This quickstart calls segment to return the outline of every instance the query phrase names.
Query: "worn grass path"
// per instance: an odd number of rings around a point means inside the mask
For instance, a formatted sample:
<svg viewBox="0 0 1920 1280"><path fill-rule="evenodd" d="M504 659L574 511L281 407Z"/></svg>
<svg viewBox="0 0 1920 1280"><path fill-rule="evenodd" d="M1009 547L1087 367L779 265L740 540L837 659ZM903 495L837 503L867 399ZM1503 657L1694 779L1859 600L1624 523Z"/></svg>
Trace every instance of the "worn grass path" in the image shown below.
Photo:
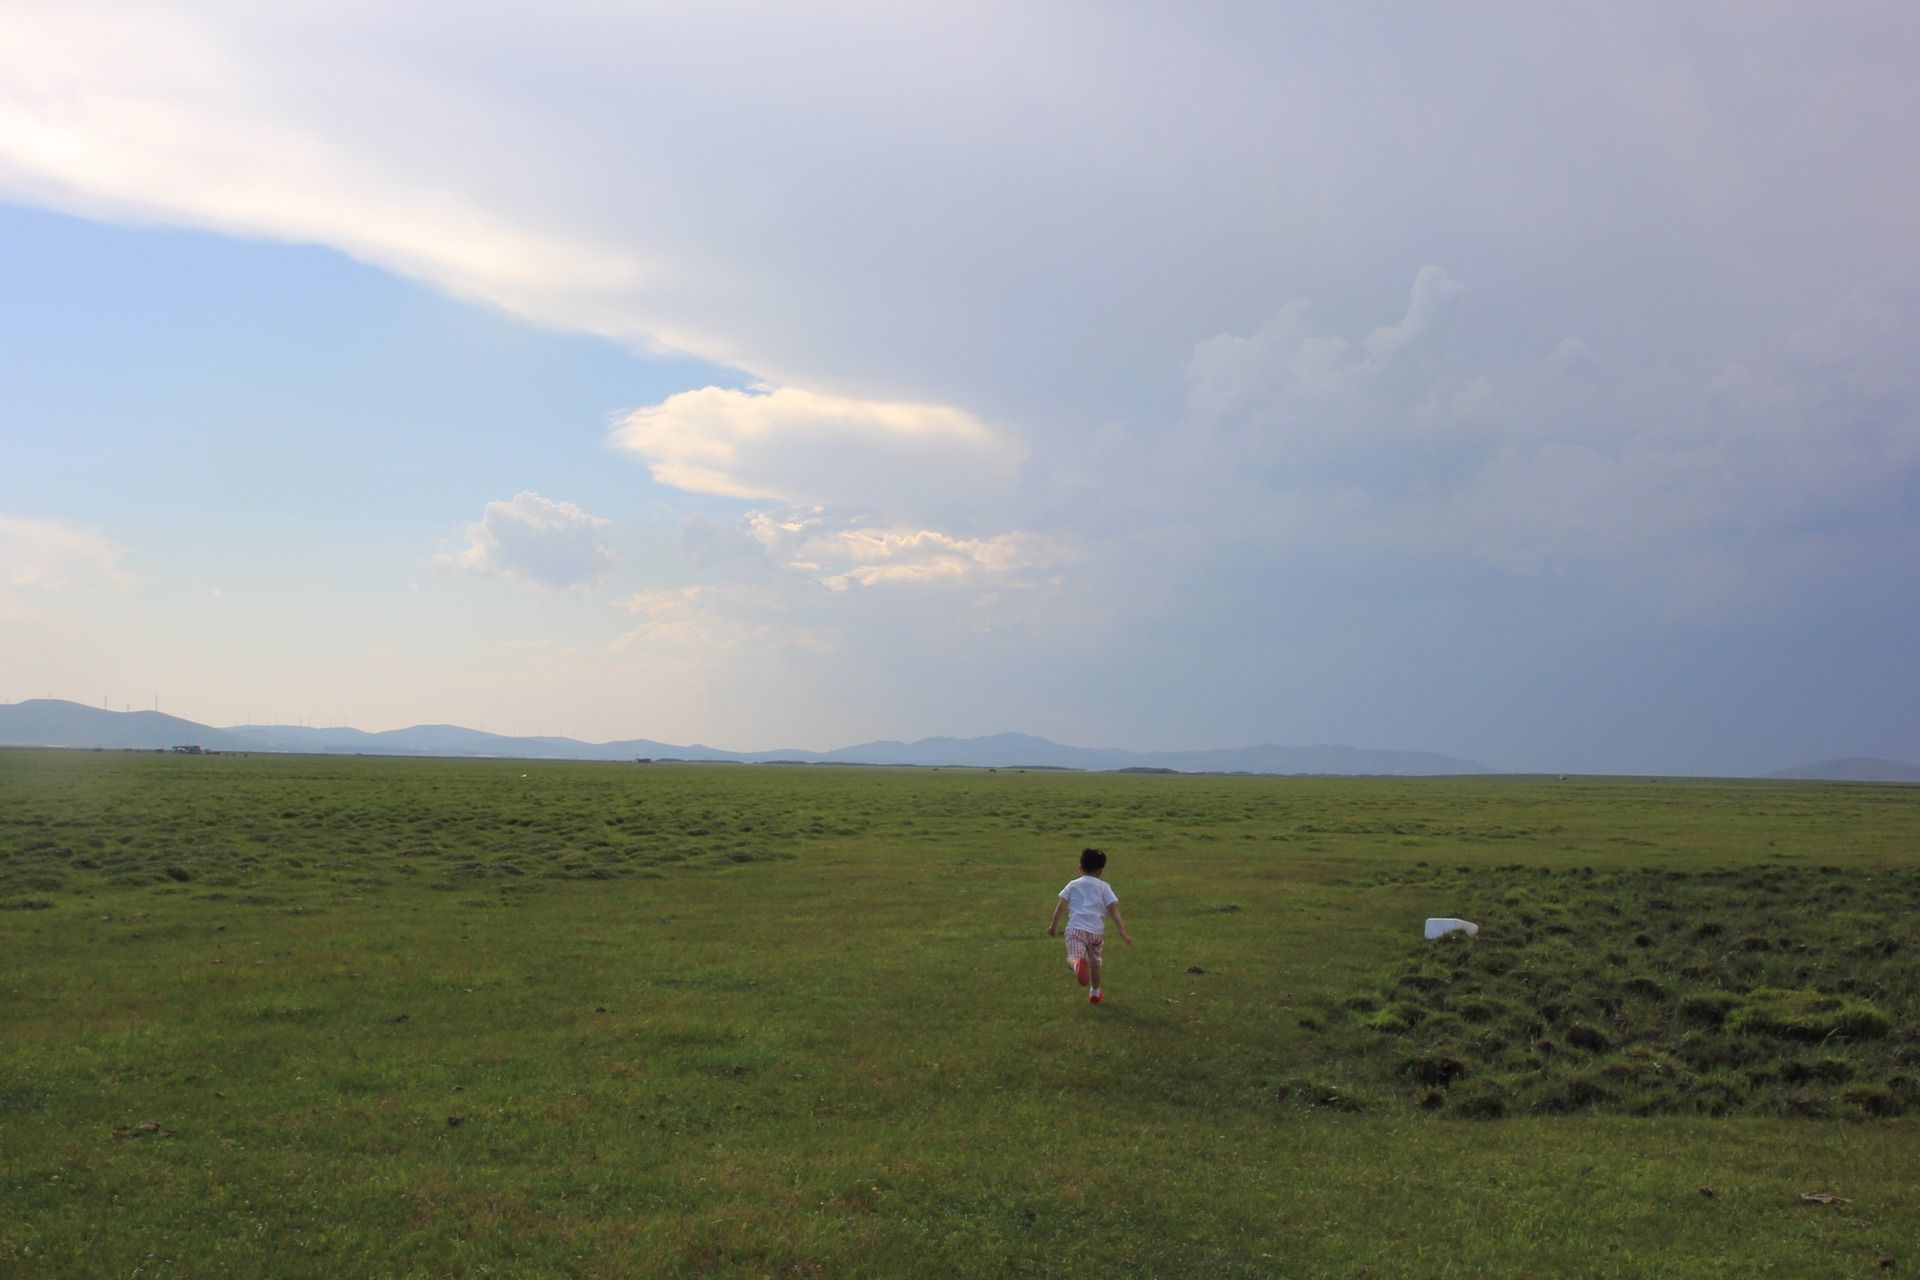
<svg viewBox="0 0 1920 1280"><path fill-rule="evenodd" d="M0 751L0 1127L0 1276L640 1275L1779 1276L1914 1274L1920 1261L1920 1122L1580 1115L1465 1122L1384 1102L1358 1114L1305 1105L1282 1082L1329 1071L1326 1045L1299 1025L1403 958L1430 904L1419 882L1368 881L1388 867L1833 865L1846 872L1920 864L1920 789L1628 781L1232 779L975 772L141 756ZM1114 948L1106 1006L1088 1008L1043 926L1084 842L1103 845L1139 946Z"/></svg>

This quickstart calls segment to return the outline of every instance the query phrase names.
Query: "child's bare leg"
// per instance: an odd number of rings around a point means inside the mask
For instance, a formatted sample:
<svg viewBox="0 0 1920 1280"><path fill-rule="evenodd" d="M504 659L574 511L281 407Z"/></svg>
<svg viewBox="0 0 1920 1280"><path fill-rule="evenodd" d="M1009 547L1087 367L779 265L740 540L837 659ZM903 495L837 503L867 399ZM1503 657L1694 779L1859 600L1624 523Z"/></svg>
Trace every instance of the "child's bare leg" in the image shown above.
<svg viewBox="0 0 1920 1280"><path fill-rule="evenodd" d="M1102 988L1102 962L1097 953L1091 953L1090 958L1090 986L1094 991Z"/></svg>

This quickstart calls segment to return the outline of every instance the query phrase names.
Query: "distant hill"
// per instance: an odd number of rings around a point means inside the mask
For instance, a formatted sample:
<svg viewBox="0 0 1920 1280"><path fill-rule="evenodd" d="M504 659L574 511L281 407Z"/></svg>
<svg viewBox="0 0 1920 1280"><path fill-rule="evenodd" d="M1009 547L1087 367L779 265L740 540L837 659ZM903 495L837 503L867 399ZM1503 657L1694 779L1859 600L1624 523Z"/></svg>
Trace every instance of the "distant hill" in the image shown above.
<svg viewBox="0 0 1920 1280"><path fill-rule="evenodd" d="M1766 775L1770 778L1781 779L1905 783L1920 783L1920 765L1891 760L1861 757L1847 757L1805 764Z"/></svg>
<svg viewBox="0 0 1920 1280"><path fill-rule="evenodd" d="M631 758L630 753L612 752L567 738L547 737L521 738L499 735L452 725L424 725L374 733L346 727L322 728L276 725L235 725L231 731L261 744L263 749L292 752L446 756L500 756L520 758Z"/></svg>
<svg viewBox="0 0 1920 1280"><path fill-rule="evenodd" d="M1235 772L1295 774L1467 774L1491 772L1480 763L1426 752L1357 749L1343 746L1286 747L1267 745L1200 751L1133 751L1069 746L1026 735L1003 734L967 739L936 737L913 742L877 741L840 749L820 758L827 762L939 765L983 767L1031 766L1106 771L1128 768L1163 768L1186 772Z"/></svg>
<svg viewBox="0 0 1920 1280"><path fill-rule="evenodd" d="M565 737L511 737L453 725L422 725L386 731L277 725L242 725L221 729L153 711L114 712L65 700L39 699L0 705L0 746L55 746L114 749L160 749L193 744L208 750L536 759L631 760L638 758L714 762L898 765L1215 773L1433 776L1491 773L1479 762L1427 752L1356 748L1340 745L1289 747L1271 744L1197 751L1140 751L1072 746L1029 735L1006 733L973 738L933 737L910 742L879 740L823 752L794 749L742 752L640 739L590 743ZM1920 784L1920 765L1895 760L1850 757L1811 763L1765 775L1777 779Z"/></svg>
<svg viewBox="0 0 1920 1280"><path fill-rule="evenodd" d="M263 750L262 746L239 735L154 711L114 712L64 700L39 699L0 705L0 745L33 746L60 746L121 749L160 749L194 744L213 751Z"/></svg>
<svg viewBox="0 0 1920 1280"><path fill-rule="evenodd" d="M451 725L424 725L373 733L351 728L315 728L303 726L243 725L230 730L271 750L294 752L553 759L626 760L638 758L710 761L819 760L818 753L794 752L730 753L698 745L682 746L643 739L590 743L565 737L512 737Z"/></svg>
<svg viewBox="0 0 1920 1280"><path fill-rule="evenodd" d="M912 742L876 741L822 753L795 749L735 753L696 744L680 746L640 738L595 744L562 737L508 737L452 725L427 725L370 733L359 729L247 724L223 730L152 712L114 713L59 699L0 704L0 745L141 748L199 745L211 750L596 760L669 759L714 762L773 762L1071 769L1081 770L1170 769L1183 772L1430 775L1487 773L1484 764L1432 753L1363 749L1333 745L1294 747L1267 745L1203 751L1140 752L1064 745L1031 735L1003 734L974 738L935 737Z"/></svg>

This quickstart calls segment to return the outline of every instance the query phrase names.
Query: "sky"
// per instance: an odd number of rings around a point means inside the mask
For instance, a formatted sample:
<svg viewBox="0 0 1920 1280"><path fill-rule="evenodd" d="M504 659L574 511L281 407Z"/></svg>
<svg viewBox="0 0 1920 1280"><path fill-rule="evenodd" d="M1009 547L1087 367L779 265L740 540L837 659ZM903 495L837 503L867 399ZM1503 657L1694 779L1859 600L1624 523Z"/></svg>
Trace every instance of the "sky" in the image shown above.
<svg viewBox="0 0 1920 1280"><path fill-rule="evenodd" d="M1905 3L1234 4L462 3L292 5L0 0L0 695L163 710L207 723L462 724L493 731L765 749L1013 731L1135 750L1327 743L1445 752L1509 770L1748 774L1846 754L1920 760L1920 23Z"/></svg>

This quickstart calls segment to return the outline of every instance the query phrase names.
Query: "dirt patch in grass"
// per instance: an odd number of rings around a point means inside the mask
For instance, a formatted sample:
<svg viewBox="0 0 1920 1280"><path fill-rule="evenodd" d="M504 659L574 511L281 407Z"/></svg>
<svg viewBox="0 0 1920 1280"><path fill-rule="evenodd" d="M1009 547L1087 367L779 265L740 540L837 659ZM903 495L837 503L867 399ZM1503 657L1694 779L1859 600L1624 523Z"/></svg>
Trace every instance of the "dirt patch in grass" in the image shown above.
<svg viewBox="0 0 1920 1280"><path fill-rule="evenodd" d="M1428 868L1374 877L1366 886L1402 893L1410 886L1431 892L1432 914L1474 919L1481 932L1413 943L1374 983L1333 1002L1318 1018L1329 1048L1351 1071L1350 1094L1396 1099L1408 1107L1476 1117L1594 1111L1634 1114L1765 1114L1874 1119L1920 1110L1920 967L1920 872L1768 867L1702 871L1551 869L1510 866L1489 870Z"/></svg>

